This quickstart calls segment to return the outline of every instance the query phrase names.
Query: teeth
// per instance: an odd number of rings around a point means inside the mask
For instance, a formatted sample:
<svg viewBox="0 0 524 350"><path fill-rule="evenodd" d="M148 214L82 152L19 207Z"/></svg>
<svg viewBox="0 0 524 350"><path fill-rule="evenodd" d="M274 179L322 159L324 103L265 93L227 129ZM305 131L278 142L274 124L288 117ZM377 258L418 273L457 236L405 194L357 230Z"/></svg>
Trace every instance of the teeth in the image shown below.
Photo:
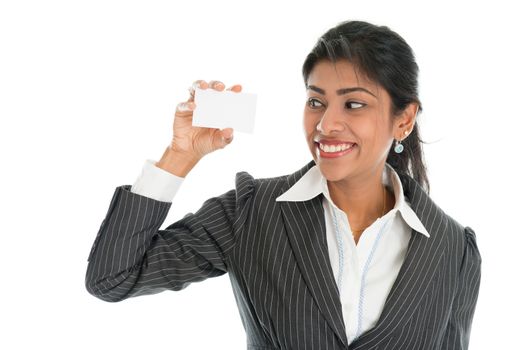
<svg viewBox="0 0 524 350"><path fill-rule="evenodd" d="M334 152L338 152L349 149L352 145L348 144L340 144L336 146L334 145L325 145L320 143L319 145L321 149L325 152L331 153Z"/></svg>

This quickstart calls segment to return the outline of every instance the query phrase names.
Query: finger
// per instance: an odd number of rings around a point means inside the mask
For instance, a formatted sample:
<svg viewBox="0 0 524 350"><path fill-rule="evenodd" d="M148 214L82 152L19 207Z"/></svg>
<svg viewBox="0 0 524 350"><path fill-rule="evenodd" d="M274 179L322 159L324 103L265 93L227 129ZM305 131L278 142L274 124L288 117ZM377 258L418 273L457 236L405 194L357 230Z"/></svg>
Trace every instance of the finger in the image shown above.
<svg viewBox="0 0 524 350"><path fill-rule="evenodd" d="M232 86L226 89L229 91L238 92L241 92L242 88L243 87L239 84L237 84Z"/></svg>
<svg viewBox="0 0 524 350"><path fill-rule="evenodd" d="M220 91L222 91L225 87L224 83L220 81L215 80L211 80L210 82L209 80L209 86L214 89Z"/></svg>
<svg viewBox="0 0 524 350"><path fill-rule="evenodd" d="M191 87L193 90L193 92L195 88L198 87L202 89L205 89L209 87L209 84L204 80L196 80L191 86Z"/></svg>
<svg viewBox="0 0 524 350"><path fill-rule="evenodd" d="M202 89L206 89L210 86L209 85L206 81L202 80L197 80L193 82L193 84L188 88L190 95L190 99L189 97L188 102L193 101L194 99L195 90L197 87Z"/></svg>
<svg viewBox="0 0 524 350"><path fill-rule="evenodd" d="M187 102L181 102L177 105L176 109L175 116L180 117L185 117L192 116L193 111L197 105L193 102L189 102L185 101Z"/></svg>
<svg viewBox="0 0 524 350"><path fill-rule="evenodd" d="M227 140L229 139L232 139L234 130L231 128L226 128L222 130L221 129L222 137Z"/></svg>
<svg viewBox="0 0 524 350"><path fill-rule="evenodd" d="M232 142L233 138L233 129L231 128L225 128L219 132L220 137L219 138L214 140L216 143L214 146L218 148L223 148Z"/></svg>

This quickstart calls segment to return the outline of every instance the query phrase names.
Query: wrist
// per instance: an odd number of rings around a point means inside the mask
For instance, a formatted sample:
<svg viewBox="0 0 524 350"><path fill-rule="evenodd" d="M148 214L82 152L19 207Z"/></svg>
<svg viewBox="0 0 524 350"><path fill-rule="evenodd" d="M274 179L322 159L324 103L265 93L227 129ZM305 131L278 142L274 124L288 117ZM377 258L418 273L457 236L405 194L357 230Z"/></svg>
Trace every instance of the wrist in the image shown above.
<svg viewBox="0 0 524 350"><path fill-rule="evenodd" d="M198 162L200 158L194 155L181 152L173 149L173 148L169 146L165 149L164 153L159 161L155 163L156 166L164 170L169 172L174 175L181 177L185 177L192 169Z"/></svg>

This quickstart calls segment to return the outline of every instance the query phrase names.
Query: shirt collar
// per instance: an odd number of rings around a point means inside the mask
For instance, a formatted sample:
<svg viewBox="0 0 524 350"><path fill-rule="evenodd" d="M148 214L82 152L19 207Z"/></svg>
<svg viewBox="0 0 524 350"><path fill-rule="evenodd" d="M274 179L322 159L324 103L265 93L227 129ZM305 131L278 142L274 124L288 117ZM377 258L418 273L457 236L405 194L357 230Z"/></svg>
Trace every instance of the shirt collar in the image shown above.
<svg viewBox="0 0 524 350"><path fill-rule="evenodd" d="M327 185L327 181L320 171L317 165L314 165L290 188L276 199L276 201L306 201L316 197L322 193L327 200L334 206L335 206L331 199ZM395 205L392 212L399 211L405 222L412 228L428 237L430 236L422 223L416 214L410 206L404 195L402 184L397 173L391 165L385 163L384 169L382 175L382 183L393 190L395 197Z"/></svg>

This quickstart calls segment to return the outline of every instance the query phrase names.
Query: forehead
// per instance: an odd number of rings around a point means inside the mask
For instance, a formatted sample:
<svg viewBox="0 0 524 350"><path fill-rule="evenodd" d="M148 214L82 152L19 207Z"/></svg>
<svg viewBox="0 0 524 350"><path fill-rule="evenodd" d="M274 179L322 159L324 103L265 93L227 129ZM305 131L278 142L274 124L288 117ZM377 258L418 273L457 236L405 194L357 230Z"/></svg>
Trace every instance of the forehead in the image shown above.
<svg viewBox="0 0 524 350"><path fill-rule="evenodd" d="M366 75L359 71L358 67L347 60L337 60L336 62L332 62L326 59L324 59L317 62L313 68L308 78L308 85L315 85L324 89L329 93L340 88L361 86L375 93L377 97L380 93L381 87L375 82L367 78Z"/></svg>

